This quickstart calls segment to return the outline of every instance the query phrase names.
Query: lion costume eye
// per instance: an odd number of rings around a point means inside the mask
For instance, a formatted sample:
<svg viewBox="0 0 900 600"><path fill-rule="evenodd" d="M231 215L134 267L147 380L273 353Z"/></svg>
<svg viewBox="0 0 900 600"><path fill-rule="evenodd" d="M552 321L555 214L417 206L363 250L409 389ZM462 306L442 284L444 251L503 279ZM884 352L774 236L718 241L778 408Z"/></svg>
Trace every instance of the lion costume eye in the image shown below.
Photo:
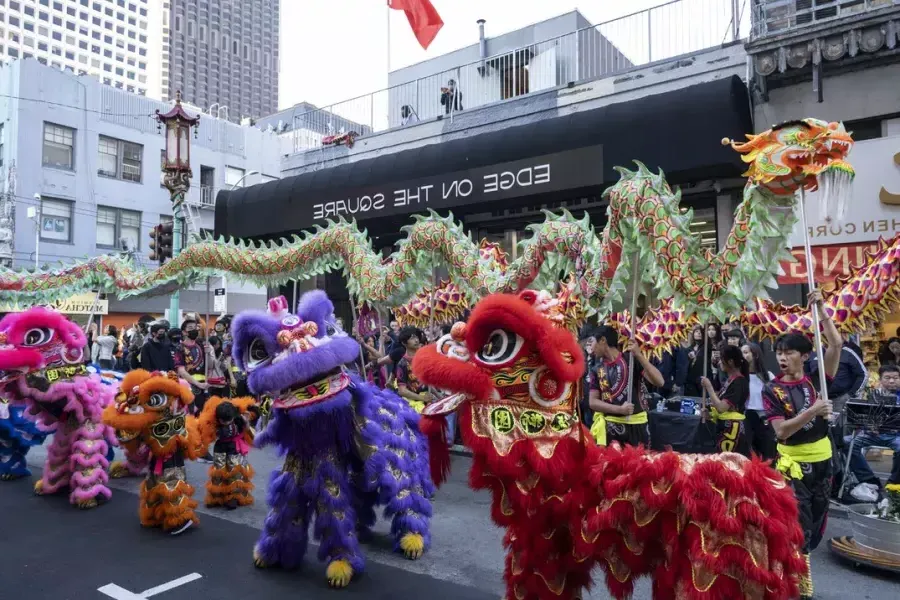
<svg viewBox="0 0 900 600"><path fill-rule="evenodd" d="M147 405L151 408L159 408L164 407L167 403L167 398L166 394L160 393L155 393L150 396L148 400Z"/></svg>
<svg viewBox="0 0 900 600"><path fill-rule="evenodd" d="M253 370L269 360L269 354L263 339L256 337L249 345L245 357L245 362L247 370Z"/></svg>
<svg viewBox="0 0 900 600"><path fill-rule="evenodd" d="M488 340L484 345L476 354L476 359L483 363L490 365L498 365L509 361L515 357L521 349L524 343L524 339L514 332L507 330L499 329L494 331L489 335Z"/></svg>
<svg viewBox="0 0 900 600"><path fill-rule="evenodd" d="M25 333L24 340L24 346L41 346L50 342L53 338L54 334L53 330L45 327L40 327L36 328L32 328Z"/></svg>

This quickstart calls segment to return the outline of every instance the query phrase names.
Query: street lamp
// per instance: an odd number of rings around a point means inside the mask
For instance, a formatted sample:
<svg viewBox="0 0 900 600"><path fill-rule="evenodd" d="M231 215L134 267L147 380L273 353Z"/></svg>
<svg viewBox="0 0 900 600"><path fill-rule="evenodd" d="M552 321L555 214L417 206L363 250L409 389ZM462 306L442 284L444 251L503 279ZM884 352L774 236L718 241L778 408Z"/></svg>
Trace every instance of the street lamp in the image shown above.
<svg viewBox="0 0 900 600"><path fill-rule="evenodd" d="M28 207L27 212L28 218L33 220L35 224L35 272L39 271L39 256L41 227L41 217L42 199L41 194L35 192L34 199L37 205L34 207Z"/></svg>
<svg viewBox="0 0 900 600"><path fill-rule="evenodd" d="M182 209L186 195L190 187L190 180L192 176L190 161L190 135L192 127L196 138L200 117L191 117L183 108L181 102L181 92L177 91L175 104L171 110L164 114L157 110L156 115L159 132L165 126L165 156L163 168L163 184L169 191L173 209L173 225L172 258L176 257L181 249L183 225ZM169 319L173 324L178 320L179 298L179 291L175 290L171 298Z"/></svg>

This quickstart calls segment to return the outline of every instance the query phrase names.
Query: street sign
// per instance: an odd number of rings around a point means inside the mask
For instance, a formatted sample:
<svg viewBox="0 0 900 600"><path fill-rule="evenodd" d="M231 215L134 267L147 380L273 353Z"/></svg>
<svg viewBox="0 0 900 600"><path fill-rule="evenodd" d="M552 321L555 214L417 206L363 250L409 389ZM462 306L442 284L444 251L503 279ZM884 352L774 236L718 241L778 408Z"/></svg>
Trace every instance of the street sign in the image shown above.
<svg viewBox="0 0 900 600"><path fill-rule="evenodd" d="M223 313L227 312L227 297L225 288L215 288L214 291L214 305L213 310L219 313Z"/></svg>

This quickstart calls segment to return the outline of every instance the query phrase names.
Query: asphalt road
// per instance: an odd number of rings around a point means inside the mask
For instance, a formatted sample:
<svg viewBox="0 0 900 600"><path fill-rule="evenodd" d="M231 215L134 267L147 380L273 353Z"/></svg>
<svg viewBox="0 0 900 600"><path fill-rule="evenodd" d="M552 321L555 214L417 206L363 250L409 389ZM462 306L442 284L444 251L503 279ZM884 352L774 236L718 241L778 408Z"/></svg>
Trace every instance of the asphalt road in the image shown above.
<svg viewBox="0 0 900 600"><path fill-rule="evenodd" d="M324 581L324 565L315 561L313 549L308 552L304 568L294 572L260 571L252 567L251 551L266 513L263 490L257 490L258 503L254 506L229 512L202 508L202 490L208 464L189 464L189 479L196 487L201 506L201 526L178 539L140 528L137 518L137 479L112 480L113 501L86 513L70 507L64 497L33 497L30 480L0 484L0 600L103 600L111 597L97 590L112 583L121 590L117 600L137 600L151 595L141 593L196 572L200 578L151 596L163 600L214 598L225 600L253 597L263 600L293 596L312 599L337 597ZM416 597L466 599L499 598L502 593L503 552L501 531L490 522L488 494L472 492L466 484L470 459L455 456L451 478L438 493L432 525L433 546L430 552L416 562L391 552L387 535L389 524L379 521L376 539L366 545L367 573L339 594L354 597L407 599ZM854 566L832 556L825 543L813 554L813 572L819 600L884 599L900 597L900 577ZM271 453L254 449L250 458L256 470L256 484L263 487L270 471L282 462ZM827 536L851 535L849 523L843 519L830 519ZM636 588L635 599L650 599L649 582L641 581ZM33 468L41 466L45 453L43 446L28 456ZM585 597L597 600L609 598L601 586Z"/></svg>

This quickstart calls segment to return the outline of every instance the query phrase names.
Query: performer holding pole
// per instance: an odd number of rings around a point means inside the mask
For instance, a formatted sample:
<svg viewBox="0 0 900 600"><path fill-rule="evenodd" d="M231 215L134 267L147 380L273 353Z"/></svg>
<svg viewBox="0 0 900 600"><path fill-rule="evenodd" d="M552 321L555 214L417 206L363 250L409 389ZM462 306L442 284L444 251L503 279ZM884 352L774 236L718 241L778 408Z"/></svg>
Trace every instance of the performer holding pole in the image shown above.
<svg viewBox="0 0 900 600"><path fill-rule="evenodd" d="M634 284L631 308L630 339L626 353L619 352L617 331L611 326L600 326L592 333L595 339L594 354L599 359L597 368L590 376L589 404L595 414L591 432L598 444L603 445L613 442L635 446L642 445L649 446L648 414L640 396L641 378L658 388L664 384L664 378L660 372L641 351L635 338L636 322L636 301L638 292L639 260L635 255L632 278ZM634 396L638 396L636 404Z"/></svg>
<svg viewBox="0 0 900 600"><path fill-rule="evenodd" d="M812 314L815 345L811 343L807 335L796 331L784 334L776 341L775 350L781 374L763 388L763 399L768 421L772 424L778 443L776 468L783 473L794 491L798 503L800 523L804 534L803 552L808 566L810 553L817 547L823 537L827 519L833 475L832 462L832 443L829 435L832 404L828 397L827 385L838 371L843 340L834 323L825 312L820 291L815 289L806 217L805 196L801 187L801 219L808 269L810 290L808 304ZM801 598L812 598L814 588L808 571L800 582ZM806 363L814 350L818 357L818 376L812 379ZM820 327L821 323L828 345L823 353Z"/></svg>

